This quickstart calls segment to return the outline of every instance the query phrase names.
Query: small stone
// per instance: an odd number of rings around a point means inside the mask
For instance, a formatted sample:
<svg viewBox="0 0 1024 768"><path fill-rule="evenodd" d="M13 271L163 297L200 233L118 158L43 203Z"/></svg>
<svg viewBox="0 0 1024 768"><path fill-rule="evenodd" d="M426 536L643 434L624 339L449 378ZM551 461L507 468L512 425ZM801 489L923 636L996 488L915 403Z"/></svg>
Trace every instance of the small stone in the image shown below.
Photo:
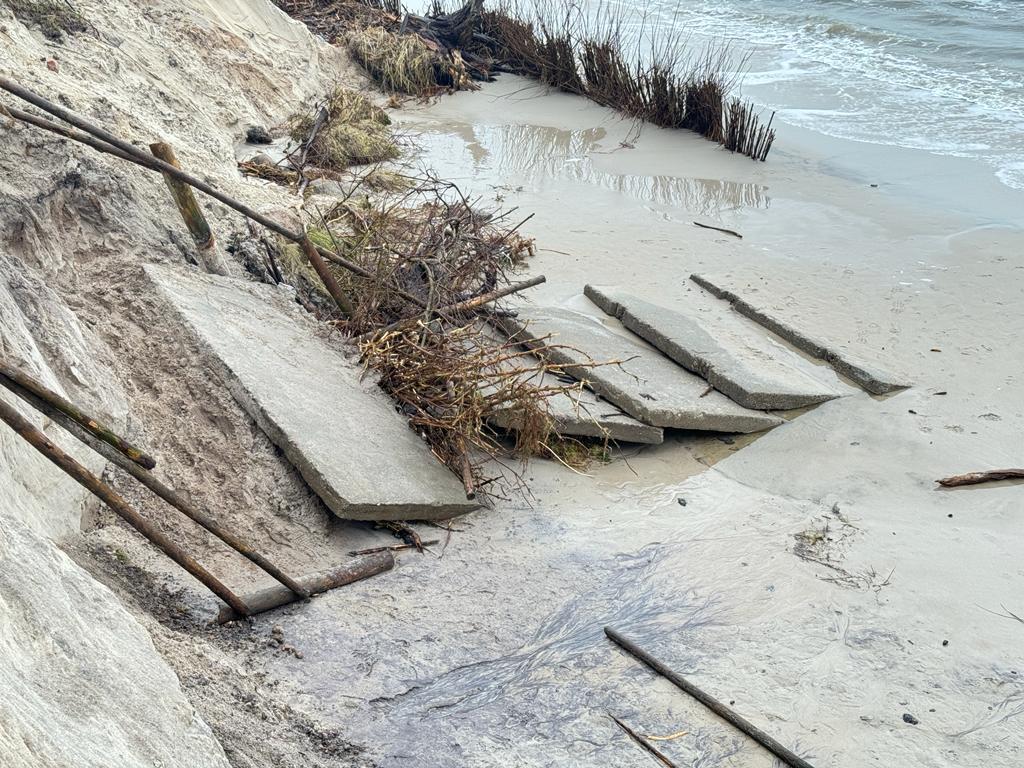
<svg viewBox="0 0 1024 768"><path fill-rule="evenodd" d="M46 65L49 70L55 73L59 71L59 66L56 60L51 58L47 60Z"/></svg>
<svg viewBox="0 0 1024 768"><path fill-rule="evenodd" d="M294 653L295 658L298 659L302 659L304 658L304 654L301 650L296 650Z"/></svg>
<svg viewBox="0 0 1024 768"><path fill-rule="evenodd" d="M252 144L270 144L273 140L268 130L262 126L250 126L246 133L246 142Z"/></svg>
<svg viewBox="0 0 1024 768"><path fill-rule="evenodd" d="M944 647L949 645L949 641L948 639L944 639L942 642L942 646Z"/></svg>
<svg viewBox="0 0 1024 768"><path fill-rule="evenodd" d="M684 507L687 506L687 499L681 497L676 500L679 505Z"/></svg>
<svg viewBox="0 0 1024 768"><path fill-rule="evenodd" d="M904 722L911 725L915 725L919 724L919 720L916 717L909 713L904 713L902 717Z"/></svg>
<svg viewBox="0 0 1024 768"><path fill-rule="evenodd" d="M282 625L274 625L272 628L271 633L276 636L283 635L284 631Z"/></svg>

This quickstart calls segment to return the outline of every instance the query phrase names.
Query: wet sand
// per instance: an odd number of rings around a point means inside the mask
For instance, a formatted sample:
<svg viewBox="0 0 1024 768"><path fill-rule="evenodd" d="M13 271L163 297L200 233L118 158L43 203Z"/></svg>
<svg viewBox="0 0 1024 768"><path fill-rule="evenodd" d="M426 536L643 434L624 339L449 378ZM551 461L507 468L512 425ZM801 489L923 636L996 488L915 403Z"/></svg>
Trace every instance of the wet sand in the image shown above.
<svg viewBox="0 0 1024 768"><path fill-rule="evenodd" d="M914 382L912 389L881 399L837 381L844 394L753 440L670 433L662 446L635 449L579 475L547 461L530 465L532 500L514 499L455 522L430 555L404 554L395 572L335 592L274 618L305 659L275 659L273 673L299 685L306 706L370 747L386 766L647 766L652 759L621 734L608 712L647 734L689 733L658 746L681 766L771 766L773 758L612 646L600 629L609 623L819 766L1019 766L1024 746L1024 626L1004 613L1024 614L1022 484L1002 483L954 491L936 489L935 478L964 471L1021 464L1024 269L1020 228L985 226L978 215L928 208L881 186L825 173L827 160L789 148L759 165L690 135L634 126L581 99L546 93L524 81L504 77L499 83L407 111L401 118L433 168L483 200L537 214L522 228L539 242L528 273L548 275L531 300L585 308L584 282L624 286L667 307L698 296L688 274L702 272L771 307L776 314ZM743 240L691 225L694 220L738 230Z"/></svg>

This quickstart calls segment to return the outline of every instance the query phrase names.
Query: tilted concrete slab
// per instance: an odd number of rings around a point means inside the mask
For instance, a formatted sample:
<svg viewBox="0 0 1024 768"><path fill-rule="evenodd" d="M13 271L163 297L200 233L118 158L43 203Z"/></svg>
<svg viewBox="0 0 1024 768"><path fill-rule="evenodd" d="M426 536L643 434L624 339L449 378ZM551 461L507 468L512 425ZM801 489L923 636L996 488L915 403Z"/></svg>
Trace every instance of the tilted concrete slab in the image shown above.
<svg viewBox="0 0 1024 768"><path fill-rule="evenodd" d="M659 444L663 442L663 431L660 427L650 426L631 417L614 405L585 388L578 388L569 393L552 395L547 401L554 428L560 435L606 439L616 442L627 442L647 444ZM509 408L498 412L491 420L494 425L506 429L517 429L519 422L519 416L514 409ZM530 378L537 387L553 387L562 385L553 375L545 373L540 375L533 374ZM541 364L530 356L519 361L522 368L531 368L531 361Z"/></svg>
<svg viewBox="0 0 1024 768"><path fill-rule="evenodd" d="M779 425L783 421L776 416L743 408L709 387L705 381L693 375L635 337L613 332L594 317L562 308L521 308L516 318L504 318L500 321L507 333L528 346L542 349L545 356L585 383L596 393L607 399L633 417L653 426L725 432L756 432ZM588 367L590 362L621 361L617 364ZM537 340L548 335L552 337L547 343Z"/></svg>
<svg viewBox="0 0 1024 768"><path fill-rule="evenodd" d="M708 278L697 274L691 274L690 279L713 295L730 303L733 309L761 325L808 354L828 363L840 374L850 379L869 393L881 395L907 388L911 385L896 376L860 359L846 351L840 351L831 344L773 316L766 308L755 305Z"/></svg>
<svg viewBox="0 0 1024 768"><path fill-rule="evenodd" d="M688 370L704 378L719 391L744 407L763 410L780 410L798 408L822 402L839 396L836 391L787 364L771 353L765 344L759 344L739 327L740 320L724 323L718 318L689 313L689 307L680 307L679 311L654 304L619 289L587 285L583 293L607 314L620 320L622 324Z"/></svg>
<svg viewBox="0 0 1024 768"><path fill-rule="evenodd" d="M344 519L375 520L442 519L470 511L479 506L467 500L461 482L435 458L426 444L410 429L385 395L371 380L360 381L361 368L322 338L323 329L282 292L270 287L233 279L148 265L145 272L184 321L193 329L212 358L233 395L333 512Z"/></svg>

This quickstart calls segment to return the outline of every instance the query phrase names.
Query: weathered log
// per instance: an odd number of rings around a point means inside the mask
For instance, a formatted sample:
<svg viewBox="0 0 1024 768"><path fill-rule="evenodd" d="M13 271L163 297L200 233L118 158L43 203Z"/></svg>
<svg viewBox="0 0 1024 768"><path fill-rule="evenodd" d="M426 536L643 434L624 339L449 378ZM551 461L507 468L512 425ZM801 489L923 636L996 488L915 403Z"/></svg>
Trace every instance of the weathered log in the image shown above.
<svg viewBox="0 0 1024 768"><path fill-rule="evenodd" d="M369 555L336 568L305 577L300 580L302 585L311 596L370 577L393 568L395 562L393 554L389 551ZM282 587L272 587L243 597L252 614L258 614L293 602L299 599L291 591ZM221 609L216 622L222 624L240 618L240 614L226 606Z"/></svg>
<svg viewBox="0 0 1024 768"><path fill-rule="evenodd" d="M0 419L10 427L40 453L101 500L132 527L220 598L238 615L247 617L251 612L247 605L179 546L133 509L124 498L100 480L74 459L65 453L9 404L0 398Z"/></svg>
<svg viewBox="0 0 1024 768"><path fill-rule="evenodd" d="M246 543L188 502L177 493L165 485L152 474L130 460L112 447L101 441L65 414L29 391L16 385L7 387L24 400L102 456L131 475L156 495L255 564L301 597L308 597L302 586L253 549Z"/></svg>
<svg viewBox="0 0 1024 768"><path fill-rule="evenodd" d="M16 386L26 390L55 409L65 414L100 440L114 448L133 462L150 470L156 466L155 459L114 432L99 421L86 413L65 398L22 371L0 360L0 384L11 389Z"/></svg>
<svg viewBox="0 0 1024 768"><path fill-rule="evenodd" d="M605 627L605 632L608 637L623 649L725 720L780 759L794 768L814 768L811 764L759 729L724 704L691 683L611 628Z"/></svg>
<svg viewBox="0 0 1024 768"><path fill-rule="evenodd" d="M202 211L191 187L176 178L164 173L163 177L178 210L196 246L200 262L206 271L224 276L230 276L230 271L217 243L215 236ZM154 156L176 168L181 168L172 147L163 141L150 144L150 150Z"/></svg>
<svg viewBox="0 0 1024 768"><path fill-rule="evenodd" d="M303 240L302 245L303 250L313 268L342 313L346 316L350 316L354 310L352 303L344 294L330 270L307 235Z"/></svg>
<svg viewBox="0 0 1024 768"><path fill-rule="evenodd" d="M935 482L944 487L955 487L978 484L1003 480L1024 478L1024 469L1018 468L1003 469L973 472L942 478Z"/></svg>

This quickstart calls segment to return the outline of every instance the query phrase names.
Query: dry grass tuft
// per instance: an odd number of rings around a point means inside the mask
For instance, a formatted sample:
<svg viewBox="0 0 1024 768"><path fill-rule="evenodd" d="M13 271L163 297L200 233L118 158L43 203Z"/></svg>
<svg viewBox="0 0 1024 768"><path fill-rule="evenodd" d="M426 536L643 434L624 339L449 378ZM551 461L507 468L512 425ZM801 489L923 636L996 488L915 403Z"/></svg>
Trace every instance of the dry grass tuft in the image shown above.
<svg viewBox="0 0 1024 768"><path fill-rule="evenodd" d="M460 58L440 53L436 46L432 47L421 37L415 34L395 34L382 27L377 26L356 30L348 36L348 47L354 59L364 67L373 80L388 92L422 96L434 94L440 90L469 87L469 77Z"/></svg>
<svg viewBox="0 0 1024 768"><path fill-rule="evenodd" d="M315 126L319 127L306 151L305 165L336 171L355 165L381 162L399 157L399 150L390 128L390 119L384 111L358 92L340 87L329 95L323 104L311 110L305 110L293 116L289 123L290 137L301 146L305 146ZM322 125L316 126L321 109L326 111L326 118Z"/></svg>

